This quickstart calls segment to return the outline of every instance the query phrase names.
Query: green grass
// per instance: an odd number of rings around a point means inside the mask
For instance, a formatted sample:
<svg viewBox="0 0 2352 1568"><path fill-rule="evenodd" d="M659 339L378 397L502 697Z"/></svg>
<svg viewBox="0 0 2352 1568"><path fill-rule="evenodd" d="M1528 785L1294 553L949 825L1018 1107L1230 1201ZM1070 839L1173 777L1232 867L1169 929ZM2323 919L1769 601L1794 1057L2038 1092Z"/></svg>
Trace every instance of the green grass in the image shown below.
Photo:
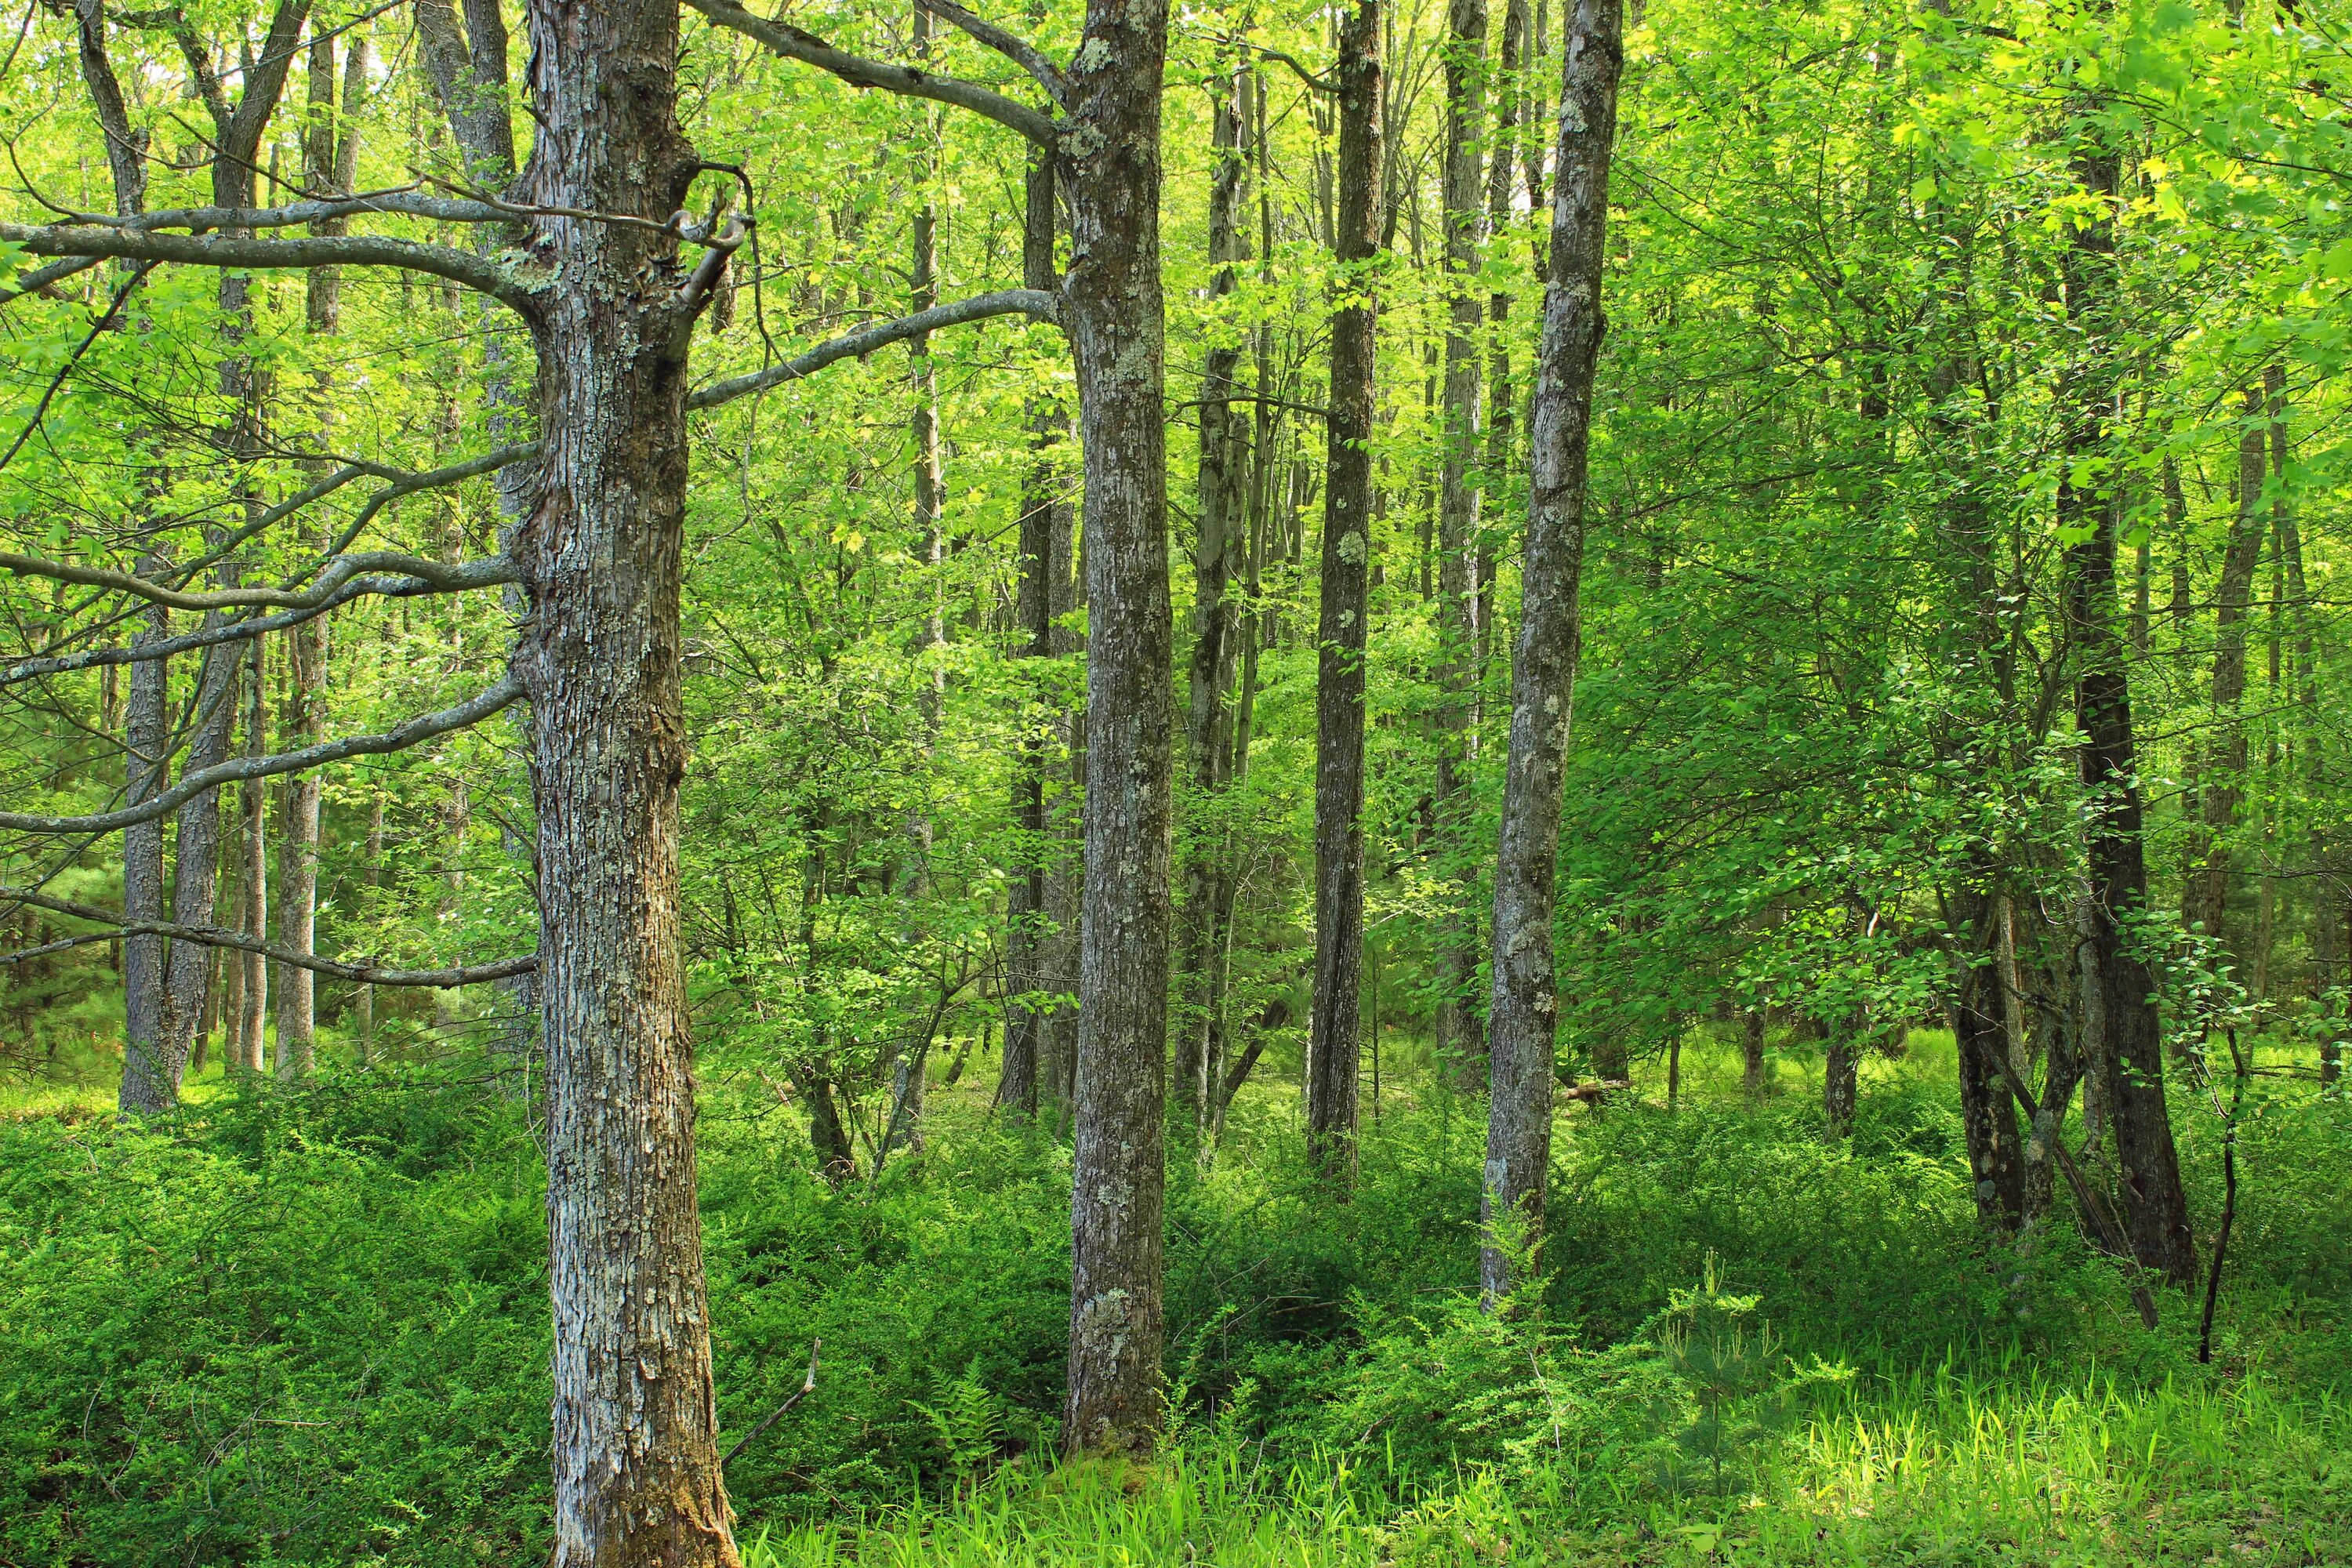
<svg viewBox="0 0 2352 1568"><path fill-rule="evenodd" d="M825 1343L818 1392L729 1467L751 1568L825 1564L1314 1564L2352 1563L2352 1243L2341 1224L2352 1106L2286 1079L2260 1079L2240 1147L2245 1186L2212 1368L2193 1362L2196 1298L2165 1291L2160 1331L2141 1331L2114 1268L2059 1226L2026 1253L1978 1229L1960 1164L1948 1037L1918 1030L1904 1058L1871 1058L1853 1137L1822 1136L1817 1060L1783 1049L1760 1101L1741 1092L1737 1044L1692 1032L1676 1115L1654 1060L1610 1110L1562 1113L1553 1189L1554 1282L1540 1321L1498 1326L1472 1294L1480 1109L1414 1079L1387 1084L1353 1203L1335 1205L1306 1173L1291 1085L1255 1084L1218 1158L1171 1165L1168 1308L1178 1436L1148 1468L1051 1465L1067 1310L1067 1151L992 1121L984 1074L934 1094L931 1149L842 1193L813 1179L802 1126L756 1079L707 1072L701 1183L723 1444L797 1387L813 1337ZM187 1116L154 1132L117 1129L102 1061L71 1077L0 1086L0 1568L182 1563L456 1567L545 1555L547 1343L541 1161L528 1112L466 1071L335 1072L297 1095L200 1080ZM1844 1363L1731 1460L1723 1496L1674 1458L1694 1407L1657 1346L1664 1305L1715 1261L1795 1361ZM2200 1225L2215 1211L2217 1126L2189 1091L2174 1106Z"/></svg>
<svg viewBox="0 0 2352 1568"><path fill-rule="evenodd" d="M1204 1562L1232 1568L1318 1568L1321 1565L1637 1564L2316 1564L2352 1562L2352 1480L2345 1405L2330 1393L2298 1399L2262 1374L2136 1389L2104 1373L2062 1381L2014 1366L1976 1375L1947 1363L1845 1400L1797 1431L1752 1484L1728 1498L1660 1497L1579 1470L1567 1458L1513 1477L1471 1471L1438 1487L1400 1489L1374 1455L1267 1466L1246 1443L1196 1432L1150 1467L1073 1466L1038 1475L1013 1468L943 1499L919 1499L845 1521L746 1528L747 1568L982 1568Z"/></svg>

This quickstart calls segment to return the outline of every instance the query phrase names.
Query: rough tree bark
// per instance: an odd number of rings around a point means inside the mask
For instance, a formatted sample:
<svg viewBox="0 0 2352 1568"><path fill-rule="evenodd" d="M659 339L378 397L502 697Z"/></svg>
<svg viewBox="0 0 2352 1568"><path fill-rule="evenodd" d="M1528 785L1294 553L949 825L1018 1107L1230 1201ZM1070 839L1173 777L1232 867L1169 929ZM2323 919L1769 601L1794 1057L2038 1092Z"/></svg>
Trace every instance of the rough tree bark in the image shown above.
<svg viewBox="0 0 2352 1568"><path fill-rule="evenodd" d="M176 1080L163 1057L165 943L159 935L126 936L121 954L126 1008L124 1068L118 1103L122 1111L152 1115L169 1108L176 1097ZM131 124L108 48L106 16L100 0L74 0L82 76L105 141L116 214L126 216L144 211L149 134ZM159 795L167 784L167 663L151 658L131 665L124 735L126 799L134 805ZM165 916L161 819L129 828L123 841L124 910L128 919L159 921ZM132 645L158 643L169 635L169 612L156 605L145 612ZM152 556L141 563L142 575L163 565Z"/></svg>
<svg viewBox="0 0 2352 1568"><path fill-rule="evenodd" d="M1960 1096L1976 1207L1982 1224L2014 1230L2024 1219L2025 1188L2016 1104L2000 1067L2009 1050L2000 994L2001 977L1998 963L1972 963L1963 959L1950 1008L1961 1090ZM1978 893L1959 913L1958 929L1964 932L1990 933L1996 914L1994 899Z"/></svg>
<svg viewBox="0 0 2352 1568"><path fill-rule="evenodd" d="M2075 180L2097 207L2097 217L2076 229L2063 263L2070 318L2082 321L2086 352L2061 388L2064 446L2075 460L2061 478L2056 518L2066 537L2063 609L2074 667L2079 775L2087 805L2084 819L2087 879L2079 904L2085 1062L2109 1100L2130 1247L2140 1264L2179 1282L2192 1279L2197 1265L2166 1102L2155 980L2127 926L2147 910L2147 874L2126 655L2116 624L2116 517L2112 495L2078 480L2079 466L2105 457L2116 364L2113 338L2119 325L2113 210L2120 186L2120 159L2086 121L2074 159Z"/></svg>
<svg viewBox="0 0 2352 1568"><path fill-rule="evenodd" d="M1310 1163L1341 1187L1353 1180L1358 1109L1363 921L1364 700L1372 505L1372 437L1375 420L1376 294L1371 267L1381 236L1382 31L1380 0L1354 0L1340 22L1339 64L1336 250L1342 302L1332 318L1326 493L1318 629L1315 966L1306 1075L1307 1131Z"/></svg>
<svg viewBox="0 0 2352 1568"><path fill-rule="evenodd" d="M553 1335L554 1568L737 1563L720 1470L695 1176L694 1093L679 947L678 791L686 758L681 709L678 609L687 454L685 358L697 301L674 237L648 228L550 215L532 221L530 254L545 273L534 322L544 441L538 502L515 542L532 614L512 661L530 700L541 875L541 996L548 1063L549 1206ZM520 188L537 206L663 219L684 205L698 162L675 116L679 30L676 0L618 0L592 7L530 0L529 88L541 127Z"/></svg>
<svg viewBox="0 0 2352 1568"><path fill-rule="evenodd" d="M1491 1089L1482 1205L1481 1281L1490 1303L1510 1296L1522 1263L1538 1271L1550 1142L1557 1000L1554 977L1555 870L1580 637L1579 604L1591 407L1604 321L1601 310L1609 177L1622 59L1622 0L1576 0L1565 49L1546 294L1531 424L1531 485L1522 573L1523 600L1514 659L1512 710L1495 889L1492 994L1488 1020Z"/></svg>
<svg viewBox="0 0 2352 1568"><path fill-rule="evenodd" d="M1451 0L1445 60L1445 148L1441 195L1444 265L1450 290L1444 383L1444 439L1437 521L1440 713L1433 811L1441 831L1457 839L1463 830L1465 775L1475 752L1473 696L1477 676L1478 598L1476 571L1482 492L1473 469L1481 432L1479 335L1487 303L1475 291L1481 247L1486 237L1486 195L1481 188L1488 10L1486 0ZM1465 855L1460 901L1441 924L1438 962L1442 988L1433 1015L1434 1050L1445 1072L1472 1080L1484 1056L1484 1039L1473 1002L1477 966L1475 923L1469 906L1476 889L1475 858ZM1507 141L1497 137L1496 162L1507 170L1510 162Z"/></svg>
<svg viewBox="0 0 2352 1568"><path fill-rule="evenodd" d="M1167 0L1090 0L1066 90L1068 126L1057 135L1058 172L1068 191L1073 254L1060 299L1078 381L1084 457L1084 567L1089 615L1084 876L1073 1172L1074 1277L1065 1440L1073 1452L1141 1452L1153 1443L1161 1415L1163 1139L1171 843L1172 626L1168 581L1163 327L1158 216L1160 186L1160 120L1168 24Z"/></svg>

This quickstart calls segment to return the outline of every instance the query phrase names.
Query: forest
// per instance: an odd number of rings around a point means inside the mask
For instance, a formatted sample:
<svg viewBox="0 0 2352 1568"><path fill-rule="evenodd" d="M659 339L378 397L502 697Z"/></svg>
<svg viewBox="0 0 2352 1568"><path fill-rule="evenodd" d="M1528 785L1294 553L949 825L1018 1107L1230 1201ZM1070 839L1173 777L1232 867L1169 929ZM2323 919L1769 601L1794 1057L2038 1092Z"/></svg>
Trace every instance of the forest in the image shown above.
<svg viewBox="0 0 2352 1568"><path fill-rule="evenodd" d="M2352 1548L2352 62L2347 0L30 0L0 26L0 1568L227 1564L645 1568L2347 1563Z"/></svg>

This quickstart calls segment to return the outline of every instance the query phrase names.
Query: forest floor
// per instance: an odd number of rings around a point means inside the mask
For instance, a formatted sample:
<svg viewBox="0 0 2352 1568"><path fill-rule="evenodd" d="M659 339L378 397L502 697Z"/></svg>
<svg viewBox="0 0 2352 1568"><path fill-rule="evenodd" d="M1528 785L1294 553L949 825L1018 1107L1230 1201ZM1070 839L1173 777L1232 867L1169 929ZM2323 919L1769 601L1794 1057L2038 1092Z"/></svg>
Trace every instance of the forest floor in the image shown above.
<svg viewBox="0 0 2352 1568"><path fill-rule="evenodd" d="M1697 1032L1685 1052L1681 1100L1562 1115L1548 1310L1535 1322L1496 1324L1469 1293L1479 1107L1439 1094L1407 1042L1393 1042L1353 1202L1334 1205L1299 1168L1294 1097L1276 1075L1239 1107L1226 1150L1171 1164L1169 1321L1174 1439L1149 1467L1048 1464L1067 1303L1066 1152L992 1121L986 1072L933 1089L930 1146L838 1193L810 1178L798 1113L715 1051L705 1073L704 1203L724 1442L782 1402L822 1338L818 1391L729 1468L749 1565L1266 1564L2352 1563L2352 1239L2342 1221L2352 1108L2287 1079L2259 1079L2241 1136L2243 1194L2210 1366L2195 1358L2200 1292L2162 1290L2160 1329L2140 1330L2114 1267L2060 1233L2021 1248L1977 1231L1958 1156L1948 1039L1921 1031L1904 1058L1871 1060L1853 1137L1825 1140L1813 1108L1819 1063L1788 1049L1760 1103L1739 1094L1736 1053ZM529 1110L461 1070L338 1073L301 1095L254 1094L205 1074L179 1126L151 1135L114 1128L104 1060L0 1087L0 1565L236 1563L462 1565L543 1556L546 1354L541 1168ZM2219 1121L2185 1088L2174 1102L2201 1232L2218 1213Z"/></svg>

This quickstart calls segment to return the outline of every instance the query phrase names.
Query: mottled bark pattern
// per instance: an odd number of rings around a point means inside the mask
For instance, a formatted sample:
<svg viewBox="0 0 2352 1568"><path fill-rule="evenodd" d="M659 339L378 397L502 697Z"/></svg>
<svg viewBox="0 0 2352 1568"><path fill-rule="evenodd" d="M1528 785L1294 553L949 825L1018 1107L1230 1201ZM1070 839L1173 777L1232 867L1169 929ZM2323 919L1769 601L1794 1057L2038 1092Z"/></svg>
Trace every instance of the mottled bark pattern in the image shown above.
<svg viewBox="0 0 2352 1568"><path fill-rule="evenodd" d="M540 834L541 1003L547 1057L555 1523L552 1568L632 1568L638 1564L732 1564L738 1560L720 1476L696 1191L693 1086L679 946L678 790L686 759L680 702L678 604L687 452L677 293L686 279L675 240L644 228L546 216L533 226L532 258L552 270L535 321L545 447L539 504L517 540L533 618L513 661L530 700ZM696 157L675 120L677 11L664 0L622 0L590 7L532 0L530 93L541 127L522 185L534 205L662 219L685 203Z"/></svg>
<svg viewBox="0 0 2352 1568"><path fill-rule="evenodd" d="M2079 483L2072 468L2061 478L2056 521L2076 541L2065 548L2065 627L2074 658L2079 778L2089 805L2084 821L2088 880L2078 909L2085 1062L2114 1131L2129 1243L2138 1262L2171 1279L2187 1282L2198 1268L2166 1103L2154 977L2123 927L2147 907L2142 814L2126 656L2116 623L2116 520L2113 496ZM2093 143L2075 158L2076 179L2102 215L2076 231L2064 260L2070 317L2082 321L2095 359L2063 387L2066 446L2085 459L2105 453L2115 367L2108 338L2118 327L2112 210L2120 185L2118 155ZM2086 1123L2098 1120L2086 1101Z"/></svg>
<svg viewBox="0 0 2352 1568"><path fill-rule="evenodd" d="M1982 964L1962 968L1950 1010L1966 1142L1979 1220L1987 1225L2013 1230L2024 1216L2024 1173L2015 1100L2000 1066L2009 1047L2000 1007L1999 970L1993 965ZM1995 917L1993 900L1979 896L1964 912L1961 931L1984 931Z"/></svg>
<svg viewBox="0 0 2352 1568"><path fill-rule="evenodd" d="M178 924L212 924L215 905L222 825L219 791L211 789L184 802L176 816L172 920ZM161 1060L174 1099L202 1021L214 968L214 953L194 942L180 942L170 944L164 976L165 1010ZM235 716L237 658L232 647L215 647L202 663L197 695L197 720L184 765L183 776L226 762L231 746ZM220 574L223 586L233 585L236 577L232 568ZM217 624L217 616L206 616L207 623Z"/></svg>
<svg viewBox="0 0 2352 1568"><path fill-rule="evenodd" d="M1080 45L1069 73L1067 127L1057 137L1058 172L1067 189L1073 250L1060 300L1078 379L1084 464L1083 557L1088 622L1085 846L1073 1173L1074 1276L1065 1443L1076 1452L1144 1452L1153 1443L1161 1416L1163 1132L1171 895L1173 630L1168 582L1163 323L1159 235L1160 99L1168 26L1166 0L1089 0Z"/></svg>
<svg viewBox="0 0 2352 1568"><path fill-rule="evenodd" d="M1514 658L1512 710L1495 890L1493 984L1488 1023L1491 1089L1483 1197L1482 1287L1491 1300L1509 1295L1518 1258L1499 1243L1514 1237L1529 1265L1538 1265L1551 1131L1556 1015L1553 934L1556 859L1580 637L1578 606L1593 388L1603 330L1601 308L1609 175L1622 58L1622 0L1576 0L1565 50L1544 321L1537 361L1531 430L1531 487L1522 574L1523 604Z"/></svg>
<svg viewBox="0 0 2352 1568"><path fill-rule="evenodd" d="M1371 265L1381 234L1382 30L1379 0L1356 0L1341 22L1339 63L1339 150L1336 250L1346 302L1332 317L1325 520L1320 566L1315 811L1316 953L1306 1078L1306 1106L1309 1160L1328 1177L1344 1184L1353 1177L1358 1110L1363 917L1364 693L1372 499L1371 440L1375 420L1376 306Z"/></svg>

